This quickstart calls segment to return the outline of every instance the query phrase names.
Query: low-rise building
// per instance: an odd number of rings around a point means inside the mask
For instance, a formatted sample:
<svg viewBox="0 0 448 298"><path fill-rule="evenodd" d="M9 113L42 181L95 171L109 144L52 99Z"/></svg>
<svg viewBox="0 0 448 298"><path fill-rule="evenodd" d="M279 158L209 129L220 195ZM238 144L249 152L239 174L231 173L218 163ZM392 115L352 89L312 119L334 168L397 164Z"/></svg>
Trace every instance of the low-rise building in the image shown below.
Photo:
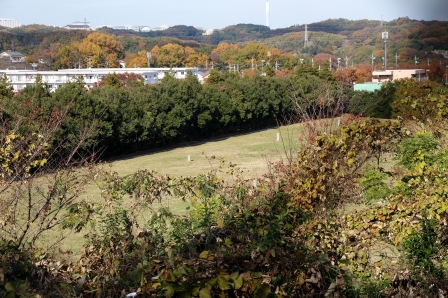
<svg viewBox="0 0 448 298"><path fill-rule="evenodd" d="M210 70L199 70L197 75L198 79L198 80L200 83L204 83L207 78L208 78L210 74Z"/></svg>
<svg viewBox="0 0 448 298"><path fill-rule="evenodd" d="M406 78L414 78L418 80L423 82L428 80L428 74L429 70L419 69L395 69L397 70L392 70L372 71L372 82L376 83L389 81L393 81Z"/></svg>
<svg viewBox="0 0 448 298"><path fill-rule="evenodd" d="M18 52L11 51L7 51L0 54L0 58L9 58L11 62L15 63L20 62L25 62L25 58L24 55Z"/></svg>
<svg viewBox="0 0 448 298"><path fill-rule="evenodd" d="M364 83L354 84L353 87L354 87L354 91L362 91L373 92L382 88L383 84L384 83L370 82L366 82Z"/></svg>
<svg viewBox="0 0 448 298"><path fill-rule="evenodd" d="M207 29L201 34L205 36L212 35L214 33L215 29Z"/></svg>
<svg viewBox="0 0 448 298"><path fill-rule="evenodd" d="M83 22L74 22L71 24L65 26L64 28L72 30L91 30L90 23L85 21Z"/></svg>

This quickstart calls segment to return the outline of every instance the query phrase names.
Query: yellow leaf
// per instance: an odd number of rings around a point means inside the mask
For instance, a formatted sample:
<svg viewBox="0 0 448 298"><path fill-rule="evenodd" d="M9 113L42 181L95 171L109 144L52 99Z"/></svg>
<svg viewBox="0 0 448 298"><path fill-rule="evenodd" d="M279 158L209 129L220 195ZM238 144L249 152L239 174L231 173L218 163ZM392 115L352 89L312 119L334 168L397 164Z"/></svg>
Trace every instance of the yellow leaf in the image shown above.
<svg viewBox="0 0 448 298"><path fill-rule="evenodd" d="M225 237L225 244L228 246L230 246L231 242L231 239L227 237L226 239Z"/></svg>
<svg viewBox="0 0 448 298"><path fill-rule="evenodd" d="M305 273L301 272L297 279L297 284L298 282L299 286L303 285L305 283L304 274Z"/></svg>
<svg viewBox="0 0 448 298"><path fill-rule="evenodd" d="M207 251L203 251L199 256L199 258L203 259L207 259L209 255L209 252Z"/></svg>

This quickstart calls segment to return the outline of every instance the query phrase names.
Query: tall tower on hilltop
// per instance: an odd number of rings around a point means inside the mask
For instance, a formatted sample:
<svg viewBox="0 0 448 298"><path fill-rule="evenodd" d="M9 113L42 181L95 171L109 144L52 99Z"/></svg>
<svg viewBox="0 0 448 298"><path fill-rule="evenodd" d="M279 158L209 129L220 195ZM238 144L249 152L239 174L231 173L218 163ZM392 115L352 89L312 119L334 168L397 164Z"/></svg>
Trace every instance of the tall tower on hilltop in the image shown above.
<svg viewBox="0 0 448 298"><path fill-rule="evenodd" d="M305 24L305 35L304 40L305 38L304 43L304 47L307 47L308 45L308 35L307 24Z"/></svg>
<svg viewBox="0 0 448 298"><path fill-rule="evenodd" d="M269 0L266 0L266 26L270 28L270 7Z"/></svg>

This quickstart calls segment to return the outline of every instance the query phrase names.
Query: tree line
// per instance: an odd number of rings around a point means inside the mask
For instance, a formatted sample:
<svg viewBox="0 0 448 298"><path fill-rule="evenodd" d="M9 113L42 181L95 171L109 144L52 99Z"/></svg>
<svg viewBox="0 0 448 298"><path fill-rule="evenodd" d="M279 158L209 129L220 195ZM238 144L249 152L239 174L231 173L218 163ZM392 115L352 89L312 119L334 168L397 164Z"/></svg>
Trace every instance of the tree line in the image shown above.
<svg viewBox="0 0 448 298"><path fill-rule="evenodd" d="M282 121L284 115L292 112L291 97L297 80L255 76L242 78L230 73L220 74L214 71L214 78L209 84L201 85L195 76L190 76L183 80L179 80L167 75L158 85L143 85L140 79L125 83L113 79L117 75L110 75L101 86L89 91L84 89L82 80L68 84L51 94L46 85L38 81L35 85L27 87L19 93L12 96L12 92L3 92L2 106L5 111L21 112L24 118L33 110L44 111L41 117L47 117L56 109L64 109L67 105L71 105L68 118L58 133L58 138L71 139L74 143L80 137L79 132L92 123L96 125L95 132L83 145L83 150L94 150L93 145L103 149L105 156L127 153L140 149L145 149L174 144L187 141L195 141L219 135L273 126ZM7 90L8 86L3 78L2 89ZM26 103L27 109L20 108ZM38 118L32 121L41 121Z"/></svg>

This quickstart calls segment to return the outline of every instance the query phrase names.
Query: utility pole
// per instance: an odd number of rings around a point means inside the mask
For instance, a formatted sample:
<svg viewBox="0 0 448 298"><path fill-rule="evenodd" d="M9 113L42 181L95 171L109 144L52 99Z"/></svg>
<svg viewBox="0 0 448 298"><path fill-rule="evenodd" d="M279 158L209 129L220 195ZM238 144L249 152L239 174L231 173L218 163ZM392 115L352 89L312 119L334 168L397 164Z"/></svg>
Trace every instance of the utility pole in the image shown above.
<svg viewBox="0 0 448 298"><path fill-rule="evenodd" d="M398 55L397 52L395 56L396 64L395 68L397 69L397 65Z"/></svg>
<svg viewBox="0 0 448 298"><path fill-rule="evenodd" d="M346 69L348 68L348 61L349 59L347 55L345 59Z"/></svg>
<svg viewBox="0 0 448 298"><path fill-rule="evenodd" d="M382 38L384 42L384 70L387 70L387 46L388 32L386 31L384 32L382 32Z"/></svg>
<svg viewBox="0 0 448 298"><path fill-rule="evenodd" d="M372 72L374 69L374 61L376 58L375 56L374 58L373 52L371 57L372 61Z"/></svg>
<svg viewBox="0 0 448 298"><path fill-rule="evenodd" d="M275 67L277 71L280 65L278 61L276 61L275 66Z"/></svg>

